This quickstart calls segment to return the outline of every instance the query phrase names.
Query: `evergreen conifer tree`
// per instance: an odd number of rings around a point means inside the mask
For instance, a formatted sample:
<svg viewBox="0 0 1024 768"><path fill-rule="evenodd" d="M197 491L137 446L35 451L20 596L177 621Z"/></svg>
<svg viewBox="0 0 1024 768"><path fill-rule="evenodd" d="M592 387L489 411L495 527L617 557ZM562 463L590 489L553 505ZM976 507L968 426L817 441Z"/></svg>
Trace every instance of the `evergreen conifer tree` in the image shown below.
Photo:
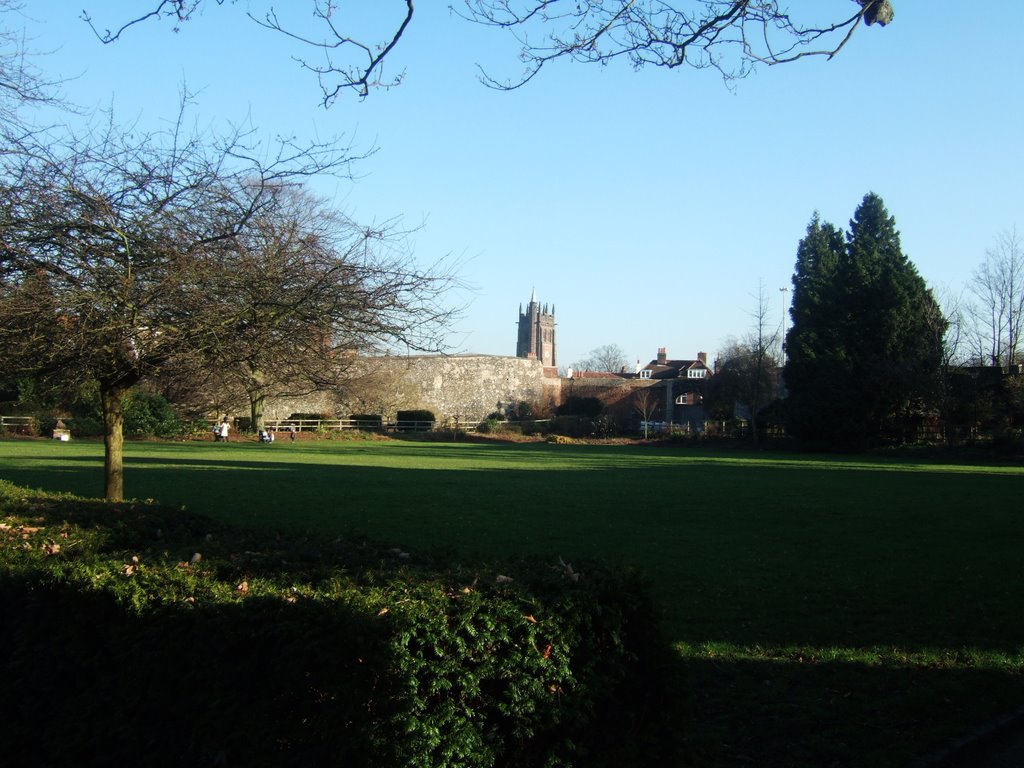
<svg viewBox="0 0 1024 768"><path fill-rule="evenodd" d="M836 227L814 216L798 249L785 372L791 431L805 441L832 447L864 447L881 442L896 442L909 440L936 402L941 361L941 333L937 340L934 327L944 325L938 305L912 263L902 252L898 231L881 198L869 192L855 212L845 239Z"/></svg>

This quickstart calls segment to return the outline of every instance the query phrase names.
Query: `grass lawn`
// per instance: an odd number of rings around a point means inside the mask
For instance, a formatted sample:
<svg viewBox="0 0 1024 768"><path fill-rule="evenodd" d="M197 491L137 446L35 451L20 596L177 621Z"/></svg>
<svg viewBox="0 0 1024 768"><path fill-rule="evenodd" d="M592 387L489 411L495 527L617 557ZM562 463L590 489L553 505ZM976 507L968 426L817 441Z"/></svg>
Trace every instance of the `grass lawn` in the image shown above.
<svg viewBox="0 0 1024 768"><path fill-rule="evenodd" d="M679 732L692 765L901 766L993 716L1024 704L1024 520L1021 515L1024 467L913 463L856 457L826 457L629 446L326 441L289 443L129 443L126 448L126 492L249 526L308 530L331 536L357 532L418 552L449 552L467 560L533 554L578 563L590 558L640 566L652 580L687 681L686 710ZM0 440L0 477L23 486L95 495L102 489L102 447L100 443Z"/></svg>

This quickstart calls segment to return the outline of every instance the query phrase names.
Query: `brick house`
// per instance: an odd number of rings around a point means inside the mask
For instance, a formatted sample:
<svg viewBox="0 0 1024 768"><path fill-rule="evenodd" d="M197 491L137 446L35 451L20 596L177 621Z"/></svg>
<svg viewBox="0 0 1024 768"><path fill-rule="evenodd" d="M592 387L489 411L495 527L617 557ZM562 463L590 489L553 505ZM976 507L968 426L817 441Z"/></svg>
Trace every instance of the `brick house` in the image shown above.
<svg viewBox="0 0 1024 768"><path fill-rule="evenodd" d="M668 359L666 348L662 347L658 351L657 357L641 368L638 364L636 378L661 382L665 392L664 412L670 416L667 420L677 425L688 425L692 429L701 430L708 418L704 405L705 391L715 372L707 365L707 354L699 351L695 359Z"/></svg>

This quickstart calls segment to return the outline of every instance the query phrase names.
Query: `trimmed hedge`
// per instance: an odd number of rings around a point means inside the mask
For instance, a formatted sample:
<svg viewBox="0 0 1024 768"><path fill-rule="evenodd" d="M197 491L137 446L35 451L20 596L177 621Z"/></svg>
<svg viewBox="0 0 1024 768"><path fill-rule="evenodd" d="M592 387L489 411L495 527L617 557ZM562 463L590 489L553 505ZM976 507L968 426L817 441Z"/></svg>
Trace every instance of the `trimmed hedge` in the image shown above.
<svg viewBox="0 0 1024 768"><path fill-rule="evenodd" d="M636 574L531 561L467 568L416 562L405 553L357 541L287 540L231 529L187 512L138 503L113 504L30 492L0 481L0 610L3 616L0 728L5 765L109 765L123 760L145 765L290 765L457 766L607 766L671 764L672 656L660 638L648 589Z"/></svg>
<svg viewBox="0 0 1024 768"><path fill-rule="evenodd" d="M428 410L401 410L396 412L396 420L399 424L398 431L407 432L431 431L432 427L436 420L435 414ZM419 422L414 424L410 422Z"/></svg>

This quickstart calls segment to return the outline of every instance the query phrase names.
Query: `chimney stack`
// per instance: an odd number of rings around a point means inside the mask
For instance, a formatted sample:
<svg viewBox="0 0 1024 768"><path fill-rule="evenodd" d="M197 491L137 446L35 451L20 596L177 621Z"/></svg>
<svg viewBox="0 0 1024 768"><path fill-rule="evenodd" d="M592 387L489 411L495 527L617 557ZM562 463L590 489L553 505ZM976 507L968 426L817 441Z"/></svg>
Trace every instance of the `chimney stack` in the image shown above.
<svg viewBox="0 0 1024 768"><path fill-rule="evenodd" d="M707 352L698 352L697 357L698 361L699 361L706 366L707 364Z"/></svg>
<svg viewBox="0 0 1024 768"><path fill-rule="evenodd" d="M658 349L657 358L657 362L659 365L663 365L667 363L667 350L664 346Z"/></svg>

